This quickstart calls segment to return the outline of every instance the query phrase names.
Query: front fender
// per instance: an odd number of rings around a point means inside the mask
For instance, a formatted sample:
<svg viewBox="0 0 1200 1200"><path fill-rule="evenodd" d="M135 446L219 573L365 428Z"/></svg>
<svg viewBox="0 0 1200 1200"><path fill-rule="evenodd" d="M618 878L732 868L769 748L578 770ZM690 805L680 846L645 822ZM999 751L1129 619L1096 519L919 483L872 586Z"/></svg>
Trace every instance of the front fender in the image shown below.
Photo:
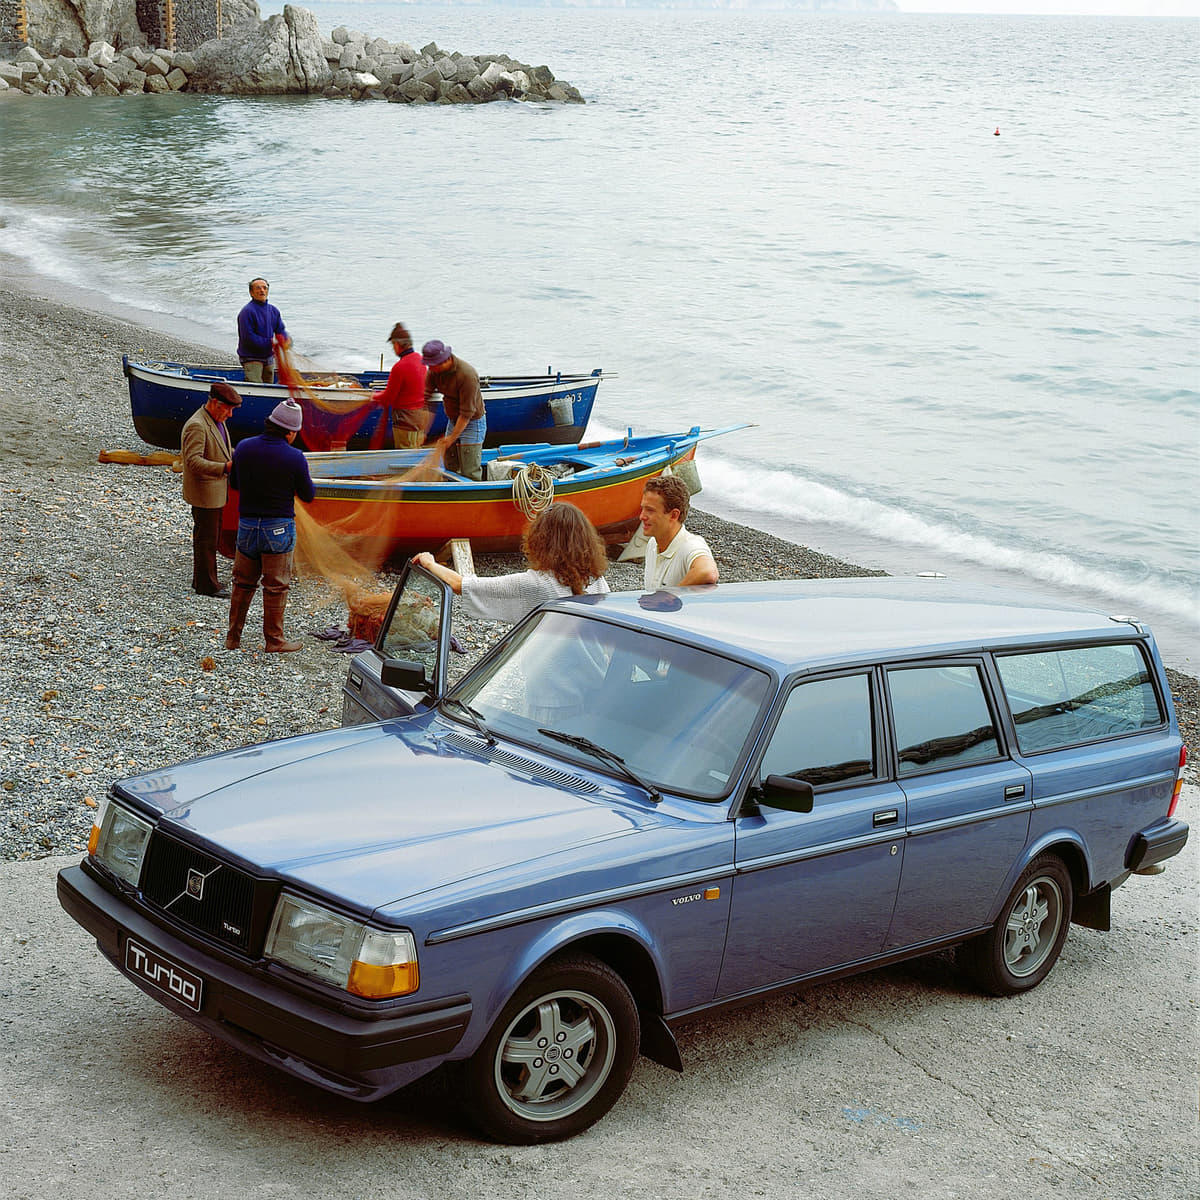
<svg viewBox="0 0 1200 1200"><path fill-rule="evenodd" d="M477 1014L485 1030L490 1029L507 1003L527 979L543 964L552 958L594 939L624 940L632 944L652 966L656 996L648 998L645 987L625 978L640 1007L646 1007L649 999L654 1011L661 1011L661 997L663 993L663 963L654 948L655 943L647 927L630 912L613 909L598 909L569 915L542 928L509 960L505 970L497 976L486 997L479 997Z"/></svg>

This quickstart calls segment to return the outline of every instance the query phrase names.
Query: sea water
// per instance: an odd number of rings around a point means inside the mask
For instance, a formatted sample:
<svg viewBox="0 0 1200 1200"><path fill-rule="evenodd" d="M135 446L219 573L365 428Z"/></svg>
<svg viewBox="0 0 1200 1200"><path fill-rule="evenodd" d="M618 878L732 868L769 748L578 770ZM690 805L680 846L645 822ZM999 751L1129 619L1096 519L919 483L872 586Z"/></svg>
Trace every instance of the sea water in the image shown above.
<svg viewBox="0 0 1200 1200"><path fill-rule="evenodd" d="M1196 102L1200 21L1177 20L311 5L325 35L341 24L373 36L546 64L588 98L580 105L413 106L297 99L164 96L103 101L10 99L0 106L0 253L23 258L34 271L190 325L232 357L234 319L252 275L265 274L299 351L324 367L379 366L393 321L405 320L418 341L438 336L484 372L606 368L590 434L754 423L701 449L702 506L870 566L993 578L1150 620L1174 663L1195 670L1200 604L1198 461L1200 454L1200 110Z"/></svg>

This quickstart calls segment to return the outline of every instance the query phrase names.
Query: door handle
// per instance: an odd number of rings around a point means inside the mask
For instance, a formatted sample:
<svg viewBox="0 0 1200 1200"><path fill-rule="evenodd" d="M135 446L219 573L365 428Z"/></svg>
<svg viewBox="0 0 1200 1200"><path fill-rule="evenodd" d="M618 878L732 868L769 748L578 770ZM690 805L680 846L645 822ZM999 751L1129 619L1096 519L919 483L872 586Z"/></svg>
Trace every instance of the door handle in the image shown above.
<svg viewBox="0 0 1200 1200"><path fill-rule="evenodd" d="M1004 790L1004 800L1008 801L1021 798L1025 795L1025 784L1007 785Z"/></svg>
<svg viewBox="0 0 1200 1200"><path fill-rule="evenodd" d="M898 823L898 809L885 810L878 811L873 814L873 827L877 828L883 826Z"/></svg>

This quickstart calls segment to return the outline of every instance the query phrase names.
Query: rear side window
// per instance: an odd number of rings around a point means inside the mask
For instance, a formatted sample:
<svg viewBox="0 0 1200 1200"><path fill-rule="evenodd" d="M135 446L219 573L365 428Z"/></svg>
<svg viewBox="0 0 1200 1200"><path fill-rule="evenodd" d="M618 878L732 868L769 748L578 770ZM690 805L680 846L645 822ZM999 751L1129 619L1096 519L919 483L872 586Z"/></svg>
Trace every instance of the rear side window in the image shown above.
<svg viewBox="0 0 1200 1200"><path fill-rule="evenodd" d="M887 673L898 749L898 770L901 777L994 759L999 756L999 742L979 669L975 664L893 669Z"/></svg>
<svg viewBox="0 0 1200 1200"><path fill-rule="evenodd" d="M997 665L1014 722L1020 751L1027 754L1133 732L1162 724L1165 719L1140 646L1133 644L1116 644L997 656Z"/></svg>
<svg viewBox="0 0 1200 1200"><path fill-rule="evenodd" d="M815 786L864 782L875 775L870 675L859 674L802 683L790 693L761 765L760 778L775 774L803 779Z"/></svg>

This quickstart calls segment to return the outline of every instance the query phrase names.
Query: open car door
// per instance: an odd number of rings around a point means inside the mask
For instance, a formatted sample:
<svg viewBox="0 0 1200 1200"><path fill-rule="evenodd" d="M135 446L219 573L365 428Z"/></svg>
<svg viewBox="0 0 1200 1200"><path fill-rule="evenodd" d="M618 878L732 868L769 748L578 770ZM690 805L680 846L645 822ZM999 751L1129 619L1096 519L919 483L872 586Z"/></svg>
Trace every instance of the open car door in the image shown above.
<svg viewBox="0 0 1200 1200"><path fill-rule="evenodd" d="M445 690L452 598L449 586L410 561L398 582L374 646L352 658L343 688L343 726L411 715L437 701Z"/></svg>

